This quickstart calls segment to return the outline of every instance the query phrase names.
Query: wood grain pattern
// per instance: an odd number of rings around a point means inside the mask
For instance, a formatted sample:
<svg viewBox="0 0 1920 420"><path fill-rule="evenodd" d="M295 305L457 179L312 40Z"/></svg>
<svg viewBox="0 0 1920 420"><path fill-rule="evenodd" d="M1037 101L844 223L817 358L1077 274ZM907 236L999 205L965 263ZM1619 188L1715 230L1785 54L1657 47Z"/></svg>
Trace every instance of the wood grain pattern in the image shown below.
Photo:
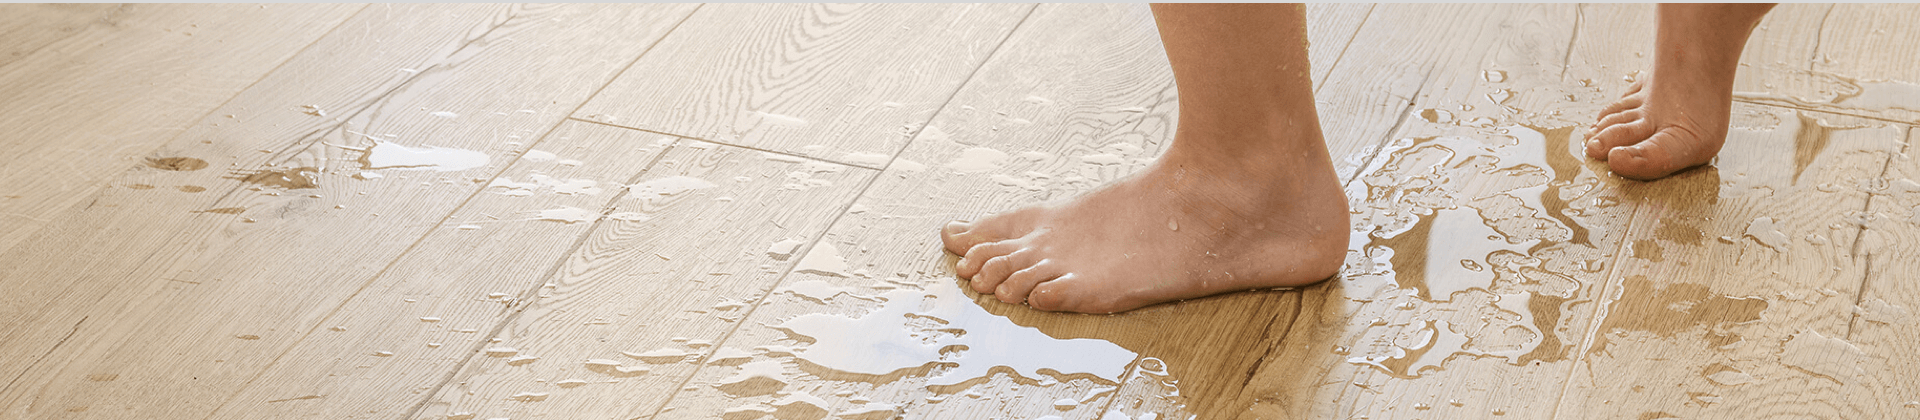
<svg viewBox="0 0 1920 420"><path fill-rule="evenodd" d="M787 238L816 239L875 175L875 171L686 139L635 183L672 182L675 176L701 179L711 186L668 194L636 187L609 208L615 216L596 225L520 310L491 335L497 341L481 347L509 347L540 360L522 364L500 353L487 352L471 358L431 399L417 418L459 417L464 412L481 418L556 415L595 418L652 417L669 395L673 395L742 321L798 259L777 260L766 254L769 245ZM593 359L619 360L621 367L592 365ZM670 355L652 354L657 350L676 352ZM585 381L577 384L558 382L569 379Z"/></svg>
<svg viewBox="0 0 1920 420"><path fill-rule="evenodd" d="M313 327L486 183L507 162L460 172L398 171L383 179L352 179L354 154L342 148L370 145L358 132L405 144L460 148L491 154L519 150L515 137L544 134L690 11L693 6L471 6L397 6L360 14L326 38L160 149L140 169L124 174L109 188L34 236L35 247L17 247L0 256L0 287L10 291L0 304L0 325L8 326L0 343L0 376L11 380L0 396L7 417L40 417L84 407L101 416L152 417L200 416L211 411ZM573 41L627 33L625 42L584 45ZM174 186L199 186L209 191L191 194ZM450 119L431 114L442 110L459 113Z"/></svg>
<svg viewBox="0 0 1920 420"><path fill-rule="evenodd" d="M1179 96L1146 5L1036 5L0 5L0 120L17 131L0 142L0 305L0 418L844 418L1232 418L1906 418L1920 414L1920 366L1905 351L1920 345L1920 292L1906 250L1920 247L1920 170L1912 158L1915 36L1915 5L1781 5L1757 28L1744 53L1728 147L1714 165L1650 183L1619 180L1575 152L1586 124L1652 63L1653 5L1308 5L1309 48L1322 125L1357 214L1344 276L1303 290L1238 293L1105 316L1040 313L961 290L935 232L942 223L1083 193L1144 167L1173 141ZM480 151L489 164L461 171L373 168L361 150L377 141ZM916 354L888 373L860 373L845 358L883 359L878 342ZM813 318L876 340L851 340L796 321Z"/></svg>
<svg viewBox="0 0 1920 420"><path fill-rule="evenodd" d="M1873 418L1881 415L1851 411L1846 405L1850 377L1831 382L1815 376L1824 369L1809 363L1799 345L1824 343L1810 334L1844 338L1867 263L1857 253L1869 193L1860 186L1880 176L1890 158L1900 151L1907 127L1846 116L1739 105L1739 112L1767 112L1783 121L1774 127L1735 127L1728 143L1748 146L1724 149L1713 166L1654 183L1634 184L1627 191L1640 205L1603 301L1560 411L1562 418L1613 418L1614 413L1644 416L1768 418ZM1803 172L1794 170L1799 155L1812 155Z"/></svg>
<svg viewBox="0 0 1920 420"><path fill-rule="evenodd" d="M574 117L582 119L815 158L875 169L904 146L911 131L902 125L920 124L961 86L1022 18L1032 10L1032 5L829 5L811 4L769 5L723 4L705 8Z"/></svg>
<svg viewBox="0 0 1920 420"><path fill-rule="evenodd" d="M1570 5L1490 8L1397 8L1376 10L1355 44L1376 45L1423 43L1410 52L1373 49L1362 60L1382 62L1407 60L1429 66L1402 127L1390 133L1395 142L1361 151L1348 169L1358 178L1349 185L1350 206L1358 213L1347 270L1335 281L1305 289L1300 317L1289 330L1268 332L1287 340L1268 354L1247 393L1256 402L1244 418L1481 418L1498 414L1540 419L1551 415L1556 395L1537 390L1555 388L1565 376L1571 347L1578 345L1585 321L1581 311L1599 288L1632 206L1617 206L1620 181L1577 153L1578 130L1602 103L1568 99L1596 96L1598 89L1579 82L1592 66L1575 60L1574 25L1584 11ZM1432 37L1370 28L1377 23L1385 27L1433 29ZM1473 15L1474 26L1433 24L1464 19Z"/></svg>
<svg viewBox="0 0 1920 420"><path fill-rule="evenodd" d="M105 186L106 182L137 164L137 158L156 149L364 7L358 4L304 5L44 5L10 4L0 10L0 91L0 126L9 127L9 135L0 138L0 250L8 249L26 239Z"/></svg>
<svg viewBox="0 0 1920 420"><path fill-rule="evenodd" d="M1841 367L1856 367L1861 374L1847 388L1846 413L1858 413L1860 417L1909 417L1920 411L1920 385L1911 378L1920 370L1920 361L1912 357L1910 350L1920 346L1920 320L1914 311L1920 310L1920 281L1916 281L1916 260L1906 253L1920 244L1920 188L1915 181L1920 175L1920 167L1911 159L1897 156L1889 162L1887 172L1878 178L1867 178L1872 196L1865 217L1866 224L1856 254L1865 260L1867 276L1856 299L1846 339L1863 351L1854 355L1842 349L1827 360ZM1908 125L1903 153L1912 153L1915 140L1920 140L1920 131Z"/></svg>
<svg viewBox="0 0 1920 420"><path fill-rule="evenodd" d="M542 219L541 211L573 208L599 215L614 207L616 197L678 139L571 120L528 148L557 154L560 159L518 159L487 188L466 203L331 314L305 331L295 331L303 337L215 413L214 418L275 418L407 417L480 349L496 346L486 340L508 319L525 308L576 243L597 224L595 220ZM576 162L560 163L563 158L578 158Z"/></svg>
<svg viewBox="0 0 1920 420"><path fill-rule="evenodd" d="M1912 123L1920 119L1920 70L1911 65L1920 53L1920 33L1905 23L1920 17L1920 6L1905 4L1872 5L1782 5L1776 8L1756 31L1743 57L1742 77L1736 85L1737 99L1742 101Z"/></svg>

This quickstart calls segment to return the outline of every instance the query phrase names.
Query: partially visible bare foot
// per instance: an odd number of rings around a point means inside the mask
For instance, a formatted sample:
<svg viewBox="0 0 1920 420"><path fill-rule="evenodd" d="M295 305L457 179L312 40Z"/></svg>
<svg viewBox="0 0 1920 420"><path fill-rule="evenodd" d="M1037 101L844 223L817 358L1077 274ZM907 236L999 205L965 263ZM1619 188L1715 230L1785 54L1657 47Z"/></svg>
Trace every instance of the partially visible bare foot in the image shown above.
<svg viewBox="0 0 1920 420"><path fill-rule="evenodd" d="M1348 224L1346 200L1327 158L1288 159L1251 166L1234 157L1186 155L1174 150L1141 173L1070 201L1026 208L971 224L954 221L941 232L946 249L963 257L957 265L958 275L971 280L971 289L1009 303L1023 303L1040 310L1109 314L1159 303L1235 291L1308 284L1336 275L1345 255Z"/></svg>
<svg viewBox="0 0 1920 420"><path fill-rule="evenodd" d="M1687 92L1696 90L1660 84L1649 76L1633 84L1623 98L1606 108L1588 135L1585 151L1589 157L1607 161L1612 172L1628 178L1643 180L1657 179L1711 161L1722 147L1727 133L1731 101L1731 90L1724 92ZM1696 77L1714 75L1692 74ZM1662 73L1661 79L1670 78Z"/></svg>
<svg viewBox="0 0 1920 420"><path fill-rule="evenodd" d="M1760 4L1663 4L1659 6L1659 20L1654 71L1632 85L1622 99L1605 109L1587 137L1586 152L1590 158L1607 161L1611 171L1624 177L1645 180L1657 179L1711 161L1723 146L1727 133L1735 71L1747 36L1772 5Z"/></svg>

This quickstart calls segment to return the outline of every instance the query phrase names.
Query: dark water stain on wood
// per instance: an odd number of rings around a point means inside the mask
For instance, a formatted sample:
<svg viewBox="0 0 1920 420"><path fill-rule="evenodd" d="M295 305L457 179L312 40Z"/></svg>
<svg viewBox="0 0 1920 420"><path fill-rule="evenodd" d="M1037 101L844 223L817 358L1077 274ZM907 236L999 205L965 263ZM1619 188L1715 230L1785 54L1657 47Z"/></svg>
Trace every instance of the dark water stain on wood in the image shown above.
<svg viewBox="0 0 1920 420"><path fill-rule="evenodd" d="M1659 246L1655 240L1635 240L1632 247L1633 258L1643 259L1652 262L1663 262L1663 248Z"/></svg>
<svg viewBox="0 0 1920 420"><path fill-rule="evenodd" d="M208 162L201 159L188 157L168 157L164 158L147 158L146 165L152 168L171 171L195 171L203 169L209 166Z"/></svg>
<svg viewBox="0 0 1920 420"><path fill-rule="evenodd" d="M290 190L319 188L313 177L318 170L312 167L300 167L281 170L234 171L226 179L233 179L252 184Z"/></svg>
<svg viewBox="0 0 1920 420"><path fill-rule="evenodd" d="M1635 275L1623 281L1624 290L1619 300L1611 304L1609 312L1595 337L1596 342L1589 353L1604 353L1612 330L1643 331L1664 338L1671 338L1681 332L1699 328L1706 334L1709 345L1715 347L1740 341L1740 337L1730 334L1715 333L1716 327L1755 321L1769 305L1766 300L1759 298L1741 298L1714 294L1707 286L1690 283L1675 283L1661 287L1645 276Z"/></svg>
<svg viewBox="0 0 1920 420"><path fill-rule="evenodd" d="M180 191L190 193L195 193L202 192L206 190L206 188L198 186L188 185L184 185L175 187Z"/></svg>
<svg viewBox="0 0 1920 420"><path fill-rule="evenodd" d="M204 213L227 214L239 214L247 210L247 208L241 207L229 207L225 208L221 208L192 212L195 213Z"/></svg>
<svg viewBox="0 0 1920 420"><path fill-rule="evenodd" d="M1543 335L1534 350L1518 358L1517 362L1523 365L1531 361L1556 362L1564 360L1575 346L1565 342L1559 335L1558 325L1565 306L1573 299L1554 295L1546 295L1535 293L1528 302L1528 308L1532 315L1535 328Z"/></svg>

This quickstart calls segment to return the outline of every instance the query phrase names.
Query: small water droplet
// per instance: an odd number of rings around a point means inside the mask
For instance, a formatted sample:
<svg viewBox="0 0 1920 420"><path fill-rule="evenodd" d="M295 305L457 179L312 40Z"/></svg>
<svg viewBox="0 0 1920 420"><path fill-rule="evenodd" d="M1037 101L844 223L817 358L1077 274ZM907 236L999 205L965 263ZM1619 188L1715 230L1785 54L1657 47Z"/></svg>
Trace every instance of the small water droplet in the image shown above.
<svg viewBox="0 0 1920 420"><path fill-rule="evenodd" d="M1168 229L1172 231L1178 231L1179 229L1177 222L1173 219L1169 218L1167 224Z"/></svg>
<svg viewBox="0 0 1920 420"><path fill-rule="evenodd" d="M1505 81L1507 77L1507 72L1500 70L1487 70L1483 72L1483 79L1492 83L1500 83Z"/></svg>

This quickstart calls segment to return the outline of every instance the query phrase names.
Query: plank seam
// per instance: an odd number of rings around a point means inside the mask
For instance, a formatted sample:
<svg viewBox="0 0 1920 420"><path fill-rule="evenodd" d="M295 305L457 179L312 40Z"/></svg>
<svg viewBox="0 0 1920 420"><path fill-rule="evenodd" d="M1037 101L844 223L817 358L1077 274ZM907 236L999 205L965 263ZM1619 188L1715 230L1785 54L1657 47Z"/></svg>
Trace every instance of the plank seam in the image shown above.
<svg viewBox="0 0 1920 420"><path fill-rule="evenodd" d="M1321 87L1325 84L1330 76L1342 60L1355 39L1357 39L1358 33L1363 28L1378 4L1369 4L1369 10L1364 14L1362 19L1355 27L1341 51L1327 68L1327 73L1323 75L1319 83L1315 85L1313 90L1316 96Z"/></svg>
<svg viewBox="0 0 1920 420"><path fill-rule="evenodd" d="M882 168L876 168L860 165L801 155L788 152L741 145L699 137L626 126L571 117L567 117L568 120L629 130L699 141L743 149L779 155L794 158L873 170L882 170Z"/></svg>
<svg viewBox="0 0 1920 420"><path fill-rule="evenodd" d="M1868 254L1866 258L1862 279L1854 297L1854 304L1857 308L1862 303L1869 285L1875 274L1874 266L1875 254ZM1907 141L1896 154L1889 154L1886 162L1878 178L1885 179L1889 173L1896 156L1905 154L1906 150L1911 147L1911 140L1914 132L1913 126L1908 125L1902 138ZM1863 224L1856 235L1851 251L1852 255L1858 256L1860 252L1860 247L1868 228ZM1850 314L1847 332L1844 337L1851 341L1853 333L1857 330L1856 325L1862 315L1856 311ZM1861 211L1869 217L1873 216L1871 210L1873 201L1876 195L1870 193Z"/></svg>
<svg viewBox="0 0 1920 420"><path fill-rule="evenodd" d="M5 395L12 390L18 381L37 366L37 364L53 353L67 342L73 335L77 333L81 326L90 317L84 317L75 324L68 334L51 347L33 362L25 369L8 383L6 387L0 389L0 395Z"/></svg>
<svg viewBox="0 0 1920 420"><path fill-rule="evenodd" d="M981 69L987 66L1039 7L1036 2L1021 18L954 90L936 111L928 117L927 122L933 121L951 105L953 99L968 86ZM852 205L858 203L869 189L882 178L885 169L877 169L841 209L819 234L808 243L804 252L794 255L807 255L821 242L827 240L827 236L845 215ZM791 275L798 264L788 266L777 278L773 285L741 316L742 322L737 322L714 343L716 347L726 344L738 330L766 301ZM705 361L710 354L701 357L695 370L680 382L667 397L650 414L634 417L630 420L656 417L671 404L674 399L706 366ZM888 168L922 133L917 131L903 146L892 153L887 165ZM900 408L902 412L909 411L915 404ZM1115 396L1120 391L1116 387Z"/></svg>
<svg viewBox="0 0 1920 420"><path fill-rule="evenodd" d="M704 7L704 3L697 5L671 27L657 38L645 49L592 93L585 98L571 111L565 115L571 115L583 108L623 74L665 40L681 26ZM433 399L447 384L451 383L488 342L479 340L471 351L458 363L449 368L444 379L427 392L422 393L422 399L411 408L403 418L416 418ZM537 294L537 290L563 266L565 262L597 229L603 222L597 218L593 225L587 228L569 249L560 258L546 274L540 277L543 281L536 283L533 289L523 293L522 298ZM530 299L520 299L518 308L498 322L489 334L495 337L522 313L530 304ZM635 174L633 178L637 179L647 173L678 144L668 147L655 156L642 170ZM570 119L564 117L537 140L528 145L529 150L543 142ZM439 223L443 224L475 197L483 192L477 189L470 197ZM503 174L522 158L524 153L516 156L492 177L496 179ZM628 191L624 189L608 201L609 205L624 197ZM606 212L606 207L602 206L601 213Z"/></svg>
<svg viewBox="0 0 1920 420"><path fill-rule="evenodd" d="M1625 236L1632 233L1638 221L1638 216L1647 206L1646 200L1637 200L1623 230L1623 235L1613 255L1614 259L1607 269L1608 273L1590 299L1594 308L1587 318L1590 324L1579 345L1569 359L1571 362L1567 368L1567 374L1563 376L1562 387L1556 400L1556 405L1548 420L1557 419L1567 404L1566 399L1573 382L1574 369L1585 360L1592 342L1602 323L1599 314L1608 306L1603 300L1614 281L1621 273L1622 261L1627 259L1628 246L1631 242Z"/></svg>

